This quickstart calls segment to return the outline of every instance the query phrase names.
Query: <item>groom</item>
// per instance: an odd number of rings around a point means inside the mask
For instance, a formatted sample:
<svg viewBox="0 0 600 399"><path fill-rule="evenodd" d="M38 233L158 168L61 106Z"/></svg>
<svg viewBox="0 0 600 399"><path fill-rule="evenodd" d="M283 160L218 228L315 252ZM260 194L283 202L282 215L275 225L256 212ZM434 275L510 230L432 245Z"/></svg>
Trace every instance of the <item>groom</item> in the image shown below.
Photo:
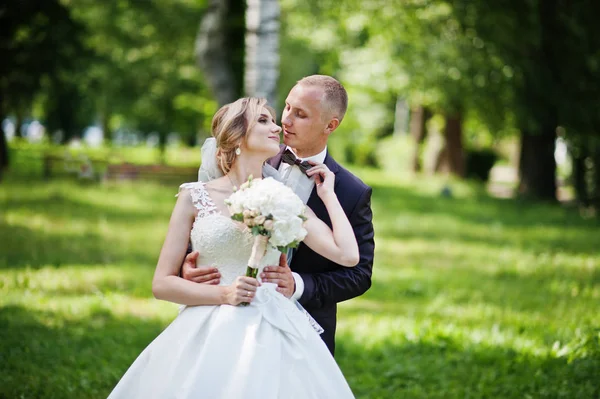
<svg viewBox="0 0 600 399"><path fill-rule="evenodd" d="M331 227L329 216L314 187L314 180L309 178L303 173L305 161L325 164L335 175L335 192L350 221L359 245L360 261L356 267L349 268L338 265L317 254L303 243L293 252L289 268L283 255L279 266L266 267L261 277L263 281L277 283L279 291L288 297L297 299L300 303L323 328L322 338L333 355L335 348L335 338L337 303L362 295L370 288L374 253L374 235L370 202L372 189L334 160L327 151L327 139L337 128L345 115L348 100L346 90L335 78L322 75L312 75L302 79L292 88L286 100L281 122L284 135L284 143L279 154L267 162L279 171L283 180L313 211L322 220ZM182 276L189 280L218 284L220 277L217 270L194 264L199 253L195 252L187 256L182 269Z"/></svg>

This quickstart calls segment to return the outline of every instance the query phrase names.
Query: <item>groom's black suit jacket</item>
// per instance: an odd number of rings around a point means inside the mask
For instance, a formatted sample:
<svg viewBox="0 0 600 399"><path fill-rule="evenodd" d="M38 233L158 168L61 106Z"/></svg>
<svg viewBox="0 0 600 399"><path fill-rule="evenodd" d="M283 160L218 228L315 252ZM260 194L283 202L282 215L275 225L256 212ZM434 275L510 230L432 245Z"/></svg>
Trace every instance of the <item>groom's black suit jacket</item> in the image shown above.
<svg viewBox="0 0 600 399"><path fill-rule="evenodd" d="M335 183L334 190L351 224L358 242L360 257L358 265L351 268L341 266L319 255L302 243L294 253L290 267L303 278L305 288L299 301L325 331L320 335L333 355L335 347L335 338L337 303L359 296L370 288L374 253L374 233L372 221L371 198L372 189L351 173L336 162L328 153L324 162L335 175ZM331 227L331 223L327 210L318 196L315 186L310 196L307 204L318 217ZM278 170L282 154L286 147L282 146L280 153L267 162Z"/></svg>

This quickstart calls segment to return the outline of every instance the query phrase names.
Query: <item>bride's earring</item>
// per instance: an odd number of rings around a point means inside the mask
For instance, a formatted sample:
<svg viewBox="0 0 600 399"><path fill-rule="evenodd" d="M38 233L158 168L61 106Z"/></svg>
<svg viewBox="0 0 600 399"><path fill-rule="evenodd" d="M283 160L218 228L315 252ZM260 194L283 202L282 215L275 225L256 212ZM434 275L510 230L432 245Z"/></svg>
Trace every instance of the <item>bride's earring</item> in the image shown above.
<svg viewBox="0 0 600 399"><path fill-rule="evenodd" d="M240 147L237 147L235 151L235 153L238 157L241 153L241 151Z"/></svg>

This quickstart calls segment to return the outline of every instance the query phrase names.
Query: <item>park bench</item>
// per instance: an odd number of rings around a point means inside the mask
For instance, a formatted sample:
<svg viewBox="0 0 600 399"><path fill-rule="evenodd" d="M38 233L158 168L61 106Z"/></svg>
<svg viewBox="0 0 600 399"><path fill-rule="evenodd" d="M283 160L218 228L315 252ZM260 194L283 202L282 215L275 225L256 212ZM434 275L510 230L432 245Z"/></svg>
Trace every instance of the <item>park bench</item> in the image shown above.
<svg viewBox="0 0 600 399"><path fill-rule="evenodd" d="M77 177L83 179L98 180L104 172L108 163L106 159L90 157L84 154L81 154L73 156L69 153L62 155L51 153L43 154L42 162L43 176L47 180L53 177L64 176L68 176Z"/></svg>
<svg viewBox="0 0 600 399"><path fill-rule="evenodd" d="M130 180L149 180L169 183L174 182L184 182L197 181L198 177L198 167L188 167L164 165L141 165L126 163L119 164L109 164L103 177L106 180L115 180L119 181Z"/></svg>
<svg viewBox="0 0 600 399"><path fill-rule="evenodd" d="M143 165L124 162L112 163L107 159L95 158L82 154L74 156L67 154L62 155L48 153L43 156L43 175L45 179L62 176L75 177L79 179L102 181L110 181L145 180L169 183L177 183L193 181L197 181L198 171L197 167L187 167L155 164Z"/></svg>

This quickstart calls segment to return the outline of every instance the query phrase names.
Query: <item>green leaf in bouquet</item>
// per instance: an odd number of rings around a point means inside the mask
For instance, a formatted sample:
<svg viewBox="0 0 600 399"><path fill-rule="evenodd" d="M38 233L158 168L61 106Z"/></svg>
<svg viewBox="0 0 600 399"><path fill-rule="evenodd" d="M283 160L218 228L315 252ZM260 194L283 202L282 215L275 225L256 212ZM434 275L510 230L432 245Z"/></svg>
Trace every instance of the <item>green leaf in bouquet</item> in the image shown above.
<svg viewBox="0 0 600 399"><path fill-rule="evenodd" d="M244 218L242 213L237 213L239 214L235 214L231 215L231 218L236 221L243 222Z"/></svg>
<svg viewBox="0 0 600 399"><path fill-rule="evenodd" d="M277 249L282 253L287 253L287 248L289 247L285 246L277 246Z"/></svg>
<svg viewBox="0 0 600 399"><path fill-rule="evenodd" d="M286 246L277 246L277 248L280 252L285 253L287 253L287 250L290 248L296 248L299 246L300 242L301 241L293 241L293 242Z"/></svg>

